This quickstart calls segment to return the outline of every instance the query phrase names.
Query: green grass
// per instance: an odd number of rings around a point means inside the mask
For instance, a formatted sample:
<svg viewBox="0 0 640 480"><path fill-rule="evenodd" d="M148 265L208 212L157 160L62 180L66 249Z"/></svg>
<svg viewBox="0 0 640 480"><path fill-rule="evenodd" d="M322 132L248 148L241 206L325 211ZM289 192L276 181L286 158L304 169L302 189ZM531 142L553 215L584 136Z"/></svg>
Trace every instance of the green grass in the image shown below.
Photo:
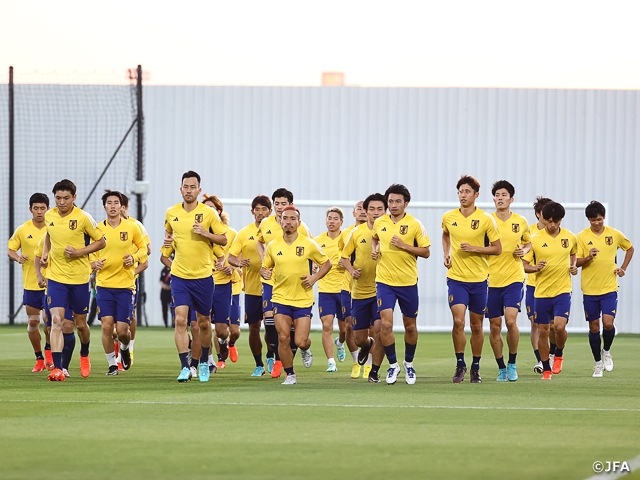
<svg viewBox="0 0 640 480"><path fill-rule="evenodd" d="M619 335L614 344L615 370L600 379L591 378L593 362L585 335L570 334L563 373L545 383L532 371L533 359L528 336L522 336L518 382L503 384L494 382L498 372L486 337L482 364L483 384L452 384L454 358L449 334L421 334L415 363L419 383L409 387L401 377L395 386L349 379L350 363L338 364L338 374L327 374L319 333L312 334L315 365L307 371L296 358L299 385L286 387L268 377L250 378L253 365L244 331L239 343L240 361L212 376L210 383L177 384L178 362L171 329L139 329L134 367L116 377L105 377L106 360L101 350L98 329L92 329L92 374L87 380L79 376L77 350L71 366L71 378L63 383L47 383L45 374L32 374L33 358L24 327L0 327L0 478L5 479L49 479L225 478L464 479L577 479L591 477L593 461L625 461L640 455L640 381L637 358L640 336Z"/></svg>

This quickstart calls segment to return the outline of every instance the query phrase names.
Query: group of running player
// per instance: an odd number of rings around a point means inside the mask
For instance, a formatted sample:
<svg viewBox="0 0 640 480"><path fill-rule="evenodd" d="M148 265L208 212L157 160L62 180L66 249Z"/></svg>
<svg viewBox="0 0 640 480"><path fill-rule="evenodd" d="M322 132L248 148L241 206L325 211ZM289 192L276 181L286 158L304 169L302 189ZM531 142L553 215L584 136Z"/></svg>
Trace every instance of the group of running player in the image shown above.
<svg viewBox="0 0 640 480"><path fill-rule="evenodd" d="M299 348L304 367L312 366L310 331L314 284L318 284L318 309L323 328L322 342L327 361L327 372L337 372L334 345L340 362L345 361L347 347L352 357L351 379L362 376L372 383L380 383L379 370L386 355L389 365L385 383L394 384L403 369L406 383L415 385L417 377L413 363L418 337L416 322L419 310L417 257L430 257L431 242L422 223L405 211L412 197L406 187L396 184L357 203L352 211L356 223L343 230L344 212L336 206L326 210L326 232L313 239L289 190L280 187L270 198L261 194L253 199L250 210L255 220L238 232L232 229L220 199L202 193L200 175L190 170L181 177L182 202L167 209L161 262L170 268L176 344L181 365L178 382L185 382L196 376L204 383L229 357L234 363L238 357L236 343L240 334L240 291L244 291L245 322L249 328L249 346L256 363L252 377L285 375L284 385L297 384L293 361ZM562 371L571 301L572 277L582 268L581 282L596 377L614 368L610 350L615 334L614 321L617 308L617 277L623 277L635 251L630 241L619 231L604 225L606 211L602 204L593 200L585 210L590 226L576 236L560 226L566 210L559 203L539 196L534 204L536 222L529 225L525 218L511 211L516 189L506 180L495 181L492 188L495 210L491 215L475 206L481 184L471 176L462 176L456 185L460 207L442 215L442 244L453 323L452 333L456 364L453 383L462 383L467 372L465 323L468 309L471 332L470 382L481 383L480 362L484 339L483 320L490 319L490 341L498 368L497 382L516 381L519 332L516 320L522 304L526 274L526 310L531 323L531 343L537 360L533 370L547 380ZM37 359L33 371L51 370L49 380L64 380L75 341L74 324L81 342L81 375L89 376L89 329L86 324L89 273L97 271L98 316L102 322L102 340L111 376L131 366L135 330L136 276L147 267L151 244L142 224L126 215L126 196L111 190L102 196L107 219L99 224L75 205L75 184L65 179L53 186L56 208L48 210L48 197L34 193L29 203L33 218L17 229L9 241L9 257L22 264L29 335ZM405 350L402 367L398 364L392 315L397 304L402 312ZM40 309L47 311L47 341L43 358L39 331ZM508 361L504 361L502 332L503 316L507 331ZM263 361L260 328L265 324L266 366ZM616 265L618 248L626 252L620 267ZM339 337L332 339L334 319L338 319ZM65 320L65 312L73 312L73 320ZM120 349L119 363L113 344ZM218 361L214 362L212 348L216 350Z"/></svg>

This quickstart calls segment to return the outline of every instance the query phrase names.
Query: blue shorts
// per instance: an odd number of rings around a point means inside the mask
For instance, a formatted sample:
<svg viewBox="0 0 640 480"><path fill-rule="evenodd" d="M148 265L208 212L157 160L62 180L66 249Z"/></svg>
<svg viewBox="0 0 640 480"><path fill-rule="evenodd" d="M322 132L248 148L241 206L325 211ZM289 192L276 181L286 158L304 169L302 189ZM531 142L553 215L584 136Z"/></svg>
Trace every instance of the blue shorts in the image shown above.
<svg viewBox="0 0 640 480"><path fill-rule="evenodd" d="M505 287L488 287L488 294L486 312L487 310L486 317L490 318L503 317L505 308L516 308L520 313L523 294L523 284L520 282L516 282Z"/></svg>
<svg viewBox="0 0 640 480"><path fill-rule="evenodd" d="M24 290L23 295L23 305L31 307L40 310L45 307L45 290Z"/></svg>
<svg viewBox="0 0 640 480"><path fill-rule="evenodd" d="M274 315L285 315L290 317L294 320L305 317L312 317L311 311L313 307L304 307L304 308L285 305L274 303L273 305Z"/></svg>
<svg viewBox="0 0 640 480"><path fill-rule="evenodd" d="M540 324L549 324L556 317L565 317L568 321L571 305L571 293L564 293L555 297L549 298L535 298L535 315L534 322Z"/></svg>
<svg viewBox="0 0 640 480"><path fill-rule="evenodd" d="M417 285L396 287L382 283L376 282L378 311L389 309L394 309L397 300L403 316L410 318L416 318L418 314L419 301L418 294L418 289Z"/></svg>
<svg viewBox="0 0 640 480"><path fill-rule="evenodd" d="M593 321L599 319L601 315L609 315L615 317L617 308L618 298L618 292L614 291L603 295L583 295L583 302L586 321Z"/></svg>
<svg viewBox="0 0 640 480"><path fill-rule="evenodd" d="M185 279L172 275L171 278L171 290L174 307L186 306L193 307L196 312L204 316L210 316L213 296L214 285L212 276L199 279Z"/></svg>
<svg viewBox="0 0 640 480"><path fill-rule="evenodd" d="M270 311L272 311L274 307L272 301L272 294L273 286L265 283L262 283L262 309L263 313Z"/></svg>
<svg viewBox="0 0 640 480"><path fill-rule="evenodd" d="M450 307L460 304L467 306L468 310L471 312L484 315L487 305L488 283L486 280L482 282L463 282L448 278L447 280L448 292L448 302Z"/></svg>
<svg viewBox="0 0 640 480"><path fill-rule="evenodd" d="M240 294L235 294L237 295L232 295L230 311L230 320L231 324L236 325L240 325Z"/></svg>
<svg viewBox="0 0 640 480"><path fill-rule="evenodd" d="M320 317L330 315L337 317L341 322L344 318L342 313L341 294L339 293L319 293L318 298L318 308Z"/></svg>
<svg viewBox="0 0 640 480"><path fill-rule="evenodd" d="M526 289L526 309L528 317L533 317L535 312L535 287L527 284Z"/></svg>
<svg viewBox="0 0 640 480"><path fill-rule="evenodd" d="M373 325L375 320L380 320L380 314L377 307L377 297L372 297L365 299L352 299L352 326L353 330L361 330L368 329Z"/></svg>
<svg viewBox="0 0 640 480"><path fill-rule="evenodd" d="M81 315L85 315L88 313L90 298L89 282L82 284L63 284L49 279L47 285L47 304L49 308L61 308L70 309L74 314ZM64 315L67 316L66 310Z"/></svg>
<svg viewBox="0 0 640 480"><path fill-rule="evenodd" d="M213 293L211 323L224 323L228 325L230 322L232 295L232 282L227 282L229 283L216 285L215 289Z"/></svg>
<svg viewBox="0 0 640 480"><path fill-rule="evenodd" d="M134 306L135 308L138 304L139 296L139 289L140 291L139 282L139 277L135 279L134 298Z"/></svg>
<svg viewBox="0 0 640 480"><path fill-rule="evenodd" d="M105 317L113 317L116 322L123 322L129 324L133 315L134 303L134 293L132 289L113 288L97 287L96 299L97 305L97 313L98 319Z"/></svg>
<svg viewBox="0 0 640 480"><path fill-rule="evenodd" d="M352 307L352 301L350 292L346 291L347 290L342 290L340 294L341 299L342 315L344 319L351 316L352 312L351 313Z"/></svg>
<svg viewBox="0 0 640 480"><path fill-rule="evenodd" d="M257 295L249 295L245 293L244 299L245 313L245 324L254 324L260 322L262 319L263 314L262 309L262 297Z"/></svg>

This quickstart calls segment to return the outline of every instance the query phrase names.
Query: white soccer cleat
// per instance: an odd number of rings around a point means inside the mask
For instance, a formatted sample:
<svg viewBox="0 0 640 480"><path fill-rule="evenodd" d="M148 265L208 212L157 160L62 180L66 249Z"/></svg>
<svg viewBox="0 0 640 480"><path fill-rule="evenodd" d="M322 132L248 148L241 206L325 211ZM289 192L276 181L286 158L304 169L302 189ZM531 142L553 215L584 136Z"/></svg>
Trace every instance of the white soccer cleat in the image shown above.
<svg viewBox="0 0 640 480"><path fill-rule="evenodd" d="M326 372L337 372L338 370L335 362L329 362L328 365L328 369L327 367Z"/></svg>
<svg viewBox="0 0 640 480"><path fill-rule="evenodd" d="M614 366L612 357L610 351L608 351L602 350L601 354L602 356L602 360L604 364L604 369L609 372L611 372L612 371Z"/></svg>
<svg viewBox="0 0 640 480"><path fill-rule="evenodd" d="M543 372L543 365L541 361L539 361L533 368L534 372L538 374L542 374Z"/></svg>
<svg viewBox="0 0 640 480"><path fill-rule="evenodd" d="M386 379L386 383L390 385L395 384L397 380L397 376L398 376L401 370L398 364L396 362L395 366L390 367L388 370Z"/></svg>
<svg viewBox="0 0 640 480"><path fill-rule="evenodd" d="M282 381L282 385L290 385L297 384L296 374L295 373L293 374L288 374L285 379L283 383Z"/></svg>
<svg viewBox="0 0 640 480"><path fill-rule="evenodd" d="M602 361L595 363L594 370L592 377L596 378L600 378L604 376L603 375L604 365Z"/></svg>
<svg viewBox="0 0 640 480"><path fill-rule="evenodd" d="M195 366L191 366L190 369L191 377L193 378L197 378L198 376L198 371Z"/></svg>
<svg viewBox="0 0 640 480"><path fill-rule="evenodd" d="M303 363L304 367L309 368L312 366L313 362L313 357L310 348L306 350L300 348Z"/></svg>
<svg viewBox="0 0 640 480"><path fill-rule="evenodd" d="M411 385L415 384L417 379L415 369L414 369L412 364L405 361L403 361L403 367L405 371L405 380L407 384Z"/></svg>
<svg viewBox="0 0 640 480"><path fill-rule="evenodd" d="M70 378L70 375L67 369L65 368L63 368L62 371L64 375L65 378Z"/></svg>

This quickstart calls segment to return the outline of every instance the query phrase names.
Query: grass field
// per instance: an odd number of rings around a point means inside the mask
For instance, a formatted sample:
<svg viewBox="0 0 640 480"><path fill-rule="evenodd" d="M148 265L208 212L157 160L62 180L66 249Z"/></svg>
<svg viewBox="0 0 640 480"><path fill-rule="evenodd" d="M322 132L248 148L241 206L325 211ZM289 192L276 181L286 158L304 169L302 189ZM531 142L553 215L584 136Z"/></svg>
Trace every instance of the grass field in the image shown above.
<svg viewBox="0 0 640 480"><path fill-rule="evenodd" d="M179 367L171 329L139 329L134 367L116 377L105 377L106 361L99 340L99 329L92 329L92 374L87 380L79 377L77 349L70 370L72 377L63 383L48 383L45 374L32 374L33 358L24 327L0 327L0 479L51 479L226 478L463 479L577 479L591 477L594 461L626 461L640 455L640 376L638 372L639 336L618 335L613 348L615 370L598 380L591 377L593 363L585 335L570 334L562 374L545 383L531 370L534 363L528 337L522 336L518 367L520 378L516 383L495 383L497 369L486 338L482 364L483 384L451 383L455 363L449 334L421 334L415 363L419 382L409 387L401 376L396 386L349 379L350 363L338 364L339 373L327 374L319 333L312 333L314 364L308 371L296 357L297 386L284 386L269 377L250 378L253 365L244 331L239 343L240 360L211 377L210 383L176 383ZM624 478L640 478L639 471Z"/></svg>

